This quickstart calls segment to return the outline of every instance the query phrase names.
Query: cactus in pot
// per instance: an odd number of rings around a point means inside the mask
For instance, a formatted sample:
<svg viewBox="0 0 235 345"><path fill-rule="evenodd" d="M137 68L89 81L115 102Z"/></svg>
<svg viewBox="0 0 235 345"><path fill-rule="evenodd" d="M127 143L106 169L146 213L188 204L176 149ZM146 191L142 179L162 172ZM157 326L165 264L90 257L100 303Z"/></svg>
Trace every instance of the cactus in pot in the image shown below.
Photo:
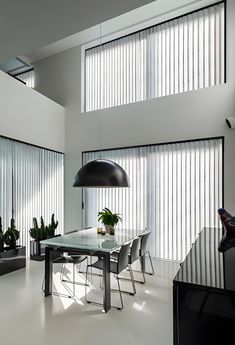
<svg viewBox="0 0 235 345"><path fill-rule="evenodd" d="M39 241L46 239L46 229L44 225L44 222L41 216L41 224L39 228L37 220L34 216L33 221L33 228L30 229L30 234L33 239L37 242L41 242Z"/></svg>
<svg viewBox="0 0 235 345"><path fill-rule="evenodd" d="M8 227L8 229L4 234L4 240L5 244L10 248L8 249L16 249L16 243L19 238L19 232L16 228L15 224L15 220L12 218L11 220L10 227Z"/></svg>
<svg viewBox="0 0 235 345"><path fill-rule="evenodd" d="M4 249L4 236L2 228L2 219L0 216L0 251L1 253Z"/></svg>

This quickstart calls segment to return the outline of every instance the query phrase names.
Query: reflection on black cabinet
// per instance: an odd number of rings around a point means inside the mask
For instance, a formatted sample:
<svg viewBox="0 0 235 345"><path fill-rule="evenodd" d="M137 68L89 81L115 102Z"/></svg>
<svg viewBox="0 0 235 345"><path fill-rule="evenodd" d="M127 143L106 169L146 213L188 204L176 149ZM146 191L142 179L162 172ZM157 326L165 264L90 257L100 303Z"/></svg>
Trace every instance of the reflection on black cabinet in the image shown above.
<svg viewBox="0 0 235 345"><path fill-rule="evenodd" d="M174 280L173 292L174 316L174 345L210 345L225 344L226 342L235 343L235 333L234 335L235 322L235 248L230 249L224 254L219 253L217 249L220 237L223 235L220 229L207 228L203 229L188 255L182 265Z"/></svg>

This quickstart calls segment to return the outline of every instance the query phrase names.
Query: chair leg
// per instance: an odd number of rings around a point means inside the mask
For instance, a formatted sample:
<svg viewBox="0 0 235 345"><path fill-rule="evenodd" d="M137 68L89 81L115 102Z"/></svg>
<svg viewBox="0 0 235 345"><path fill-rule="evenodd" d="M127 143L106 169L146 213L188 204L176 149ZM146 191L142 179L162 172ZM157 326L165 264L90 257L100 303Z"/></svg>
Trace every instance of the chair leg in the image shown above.
<svg viewBox="0 0 235 345"><path fill-rule="evenodd" d="M132 284L133 290L133 295L137 294L136 293L136 289L135 286L134 277L131 265L128 265L129 269L130 276Z"/></svg>
<svg viewBox="0 0 235 345"><path fill-rule="evenodd" d="M73 264L73 296L72 297L76 296L75 295L75 264Z"/></svg>
<svg viewBox="0 0 235 345"><path fill-rule="evenodd" d="M148 273L146 274L154 275L154 270L151 256L149 251L147 252L148 254L151 266L152 272L153 273Z"/></svg>
<svg viewBox="0 0 235 345"><path fill-rule="evenodd" d="M146 280L145 278L145 274L142 264L141 257L140 259L141 270L143 277L143 281L139 281L141 284L145 284Z"/></svg>
<svg viewBox="0 0 235 345"><path fill-rule="evenodd" d="M136 280L134 280L134 277L133 272L131 266L129 270L128 268L129 274L130 272L130 277L131 279L123 277L118 276L120 275L115 275L114 273L114 277L119 280L125 280L130 282L131 280L133 291L133 292L125 290L121 290L122 293L128 294L132 296L134 296L136 294L136 290L135 285ZM117 292L120 290L118 289L111 288L111 291L115 291ZM104 286L100 285L100 288L103 289L103 287ZM139 282L138 280L137 282Z"/></svg>
<svg viewBox="0 0 235 345"><path fill-rule="evenodd" d="M89 266L87 265L86 269L86 273L85 277L86 281L85 288L85 300L88 304L89 303L91 302L87 301L87 293L88 279L88 270Z"/></svg>
<svg viewBox="0 0 235 345"><path fill-rule="evenodd" d="M62 263L60 274L60 280L63 281L64 274L66 265L66 263L64 263L63 265Z"/></svg>
<svg viewBox="0 0 235 345"><path fill-rule="evenodd" d="M70 283L72 284L84 286L85 285L84 283L76 282L75 279L75 273L74 271L73 273L73 280L71 280L63 279L64 275L65 267L66 267L66 263L64 264L63 265L61 271L61 281L65 283ZM74 264L73 263L74 269L74 270L75 271L78 264ZM77 272L80 274L81 273L80 270L77 269ZM76 267L74 266L76 265Z"/></svg>
<svg viewBox="0 0 235 345"><path fill-rule="evenodd" d="M44 293L45 278L45 275L44 275L42 283L42 287L41 288Z"/></svg>
<svg viewBox="0 0 235 345"><path fill-rule="evenodd" d="M120 284L118 274L116 278L117 278L117 280L118 286L120 298L121 304L121 308L117 307L118 310L120 310L124 308L123 304L122 293L120 288Z"/></svg>
<svg viewBox="0 0 235 345"><path fill-rule="evenodd" d="M85 294L85 301L90 304L94 304L103 306L103 303L96 302L87 300L87 286L89 285L88 282L88 273L89 265L87 265L86 270L86 277ZM115 309L122 310L124 308L123 303L122 294L121 292L119 278L117 274L116 279L117 277L118 286L119 296L120 294L121 307L114 306L110 306L113 308L117 308ZM100 276L102 277L102 273Z"/></svg>
<svg viewBox="0 0 235 345"><path fill-rule="evenodd" d="M144 254L144 255L148 254L149 258L152 271L153 272L146 272L144 269L141 257L139 258L140 262L141 270L143 277L143 281L135 280L134 281L138 283L145 284L146 280L145 278L145 274L153 275L154 273L154 269L151 256L149 251ZM138 272L140 271L136 271L134 272Z"/></svg>
<svg viewBox="0 0 235 345"><path fill-rule="evenodd" d="M126 269L130 274L131 276L132 274L133 283L139 283L144 284L146 280L145 281L145 276L141 265L141 270L140 271L138 270L134 270L132 269L131 265L128 265L127 269ZM134 272L142 273L143 276L143 280L138 280L134 278ZM120 280L123 280L130 281L130 279L125 277L119 277ZM141 261L139 257L140 263L141 264ZM134 289L133 289L134 291L136 290ZM126 291L121 291L124 292ZM131 267L131 269L129 268ZM129 271L131 270L131 272Z"/></svg>
<svg viewBox="0 0 235 345"><path fill-rule="evenodd" d="M52 291L51 294L57 296L59 296L67 298L74 298L75 296L75 288L72 297L71 295L67 295L62 293ZM61 279L62 284L63 282L63 278L62 280L64 273L64 265L65 265L64 263L61 267L60 277ZM43 278L42 285L42 291L44 292L45 279L45 275ZM66 288L68 291L67 287Z"/></svg>
<svg viewBox="0 0 235 345"><path fill-rule="evenodd" d="M102 280L102 274L100 270L100 288L102 288L102 282L103 278Z"/></svg>
<svg viewBox="0 0 235 345"><path fill-rule="evenodd" d="M93 279L92 272L92 266L91 268L91 284L93 281L92 277ZM90 256L90 264L92 264L92 256Z"/></svg>

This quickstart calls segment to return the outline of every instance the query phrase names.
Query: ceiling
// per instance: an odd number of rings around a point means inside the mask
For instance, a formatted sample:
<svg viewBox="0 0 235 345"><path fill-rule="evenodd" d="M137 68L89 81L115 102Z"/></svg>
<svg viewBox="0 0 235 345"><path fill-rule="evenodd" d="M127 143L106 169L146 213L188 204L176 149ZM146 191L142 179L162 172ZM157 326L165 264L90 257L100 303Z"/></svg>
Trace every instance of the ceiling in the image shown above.
<svg viewBox="0 0 235 345"><path fill-rule="evenodd" d="M208 6L217 0L157 0L151 2L148 4L102 22L99 24L95 25L59 40L41 47L25 54L21 58L29 64L32 64L36 61L72 48L82 44L85 48L103 43L148 27L181 15L187 12L193 11L204 6Z"/></svg>
<svg viewBox="0 0 235 345"><path fill-rule="evenodd" d="M154 0L19 0L0 0L0 40L1 44L0 55L0 62L14 57L23 55L27 53L81 31L129 11L152 2Z"/></svg>

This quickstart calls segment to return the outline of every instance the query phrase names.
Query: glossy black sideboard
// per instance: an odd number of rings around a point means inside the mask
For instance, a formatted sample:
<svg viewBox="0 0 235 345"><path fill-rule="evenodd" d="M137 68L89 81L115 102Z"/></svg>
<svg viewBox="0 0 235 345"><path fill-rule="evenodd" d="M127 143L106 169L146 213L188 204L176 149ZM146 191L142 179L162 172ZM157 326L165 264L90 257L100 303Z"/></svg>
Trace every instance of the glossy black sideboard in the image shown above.
<svg viewBox="0 0 235 345"><path fill-rule="evenodd" d="M213 228L205 228L201 232L175 277L173 283L173 316L174 322L173 326L174 332L174 345L220 345L228 343L235 343L235 248L232 248L223 254L218 252L218 245L219 241L222 236L222 230Z"/></svg>
<svg viewBox="0 0 235 345"><path fill-rule="evenodd" d="M2 252L0 252L0 276L7 274L20 269L25 268L26 264L26 247L24 246L20 247L20 246L15 249L11 249L5 250Z"/></svg>

